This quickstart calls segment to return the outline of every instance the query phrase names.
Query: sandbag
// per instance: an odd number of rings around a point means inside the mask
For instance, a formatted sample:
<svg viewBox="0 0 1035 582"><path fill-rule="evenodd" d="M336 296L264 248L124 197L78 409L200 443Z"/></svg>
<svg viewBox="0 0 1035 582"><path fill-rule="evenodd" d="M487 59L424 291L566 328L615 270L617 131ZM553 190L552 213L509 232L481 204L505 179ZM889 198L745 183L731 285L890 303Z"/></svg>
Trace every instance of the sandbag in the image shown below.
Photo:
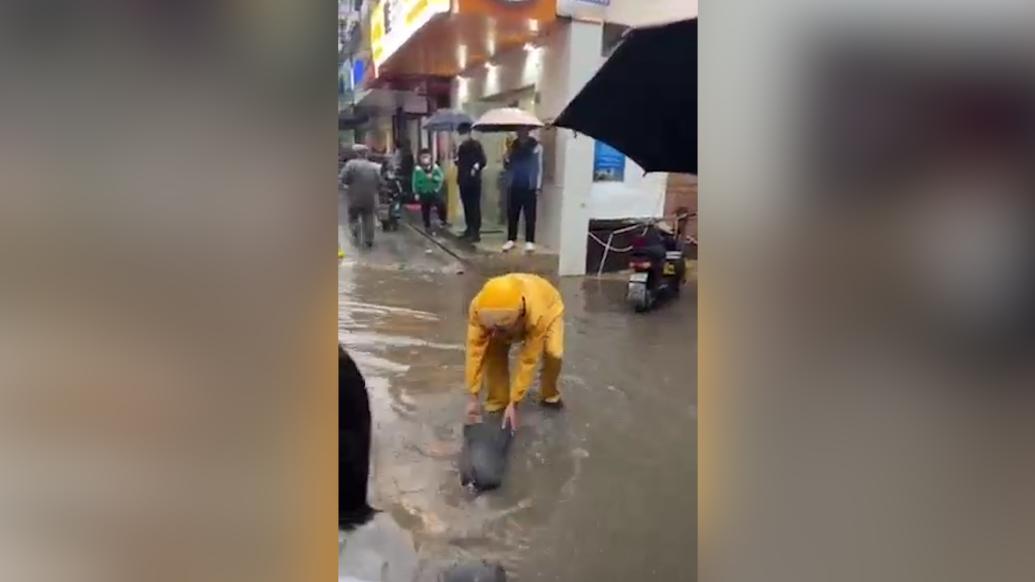
<svg viewBox="0 0 1035 582"><path fill-rule="evenodd" d="M506 582L506 576L505 572L501 566L497 564L492 564L485 562L473 563L458 565L447 570L442 578L442 582Z"/></svg>
<svg viewBox="0 0 1035 582"><path fill-rule="evenodd" d="M502 483L506 465L507 453L512 437L512 430L502 428L502 414L486 414L482 422L463 426L464 440L460 460L461 485L471 486L480 491L498 488Z"/></svg>

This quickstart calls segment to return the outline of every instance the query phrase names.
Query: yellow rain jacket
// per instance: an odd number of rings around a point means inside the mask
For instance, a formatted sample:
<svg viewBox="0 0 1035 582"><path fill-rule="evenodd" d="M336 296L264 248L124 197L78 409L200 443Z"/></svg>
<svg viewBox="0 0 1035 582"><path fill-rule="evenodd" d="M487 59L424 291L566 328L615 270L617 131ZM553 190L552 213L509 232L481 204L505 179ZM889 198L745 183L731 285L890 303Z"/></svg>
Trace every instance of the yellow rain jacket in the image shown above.
<svg viewBox="0 0 1035 582"><path fill-rule="evenodd" d="M485 379L488 386L486 409L491 412L504 408L508 403L521 401L531 385L535 370L541 359L545 357L541 382L542 398L552 401L559 399L557 388L563 354L563 315L564 307L560 293L550 282L538 276L529 274L510 274L494 280L497 284L490 280L470 304L467 340L466 384L471 394L478 394ZM524 310L520 327L507 336L494 336L484 323L485 316L483 312L511 305ZM524 343L519 354L518 369L511 383L509 376L509 347L515 343ZM503 294L512 296L500 297L499 287L506 289Z"/></svg>

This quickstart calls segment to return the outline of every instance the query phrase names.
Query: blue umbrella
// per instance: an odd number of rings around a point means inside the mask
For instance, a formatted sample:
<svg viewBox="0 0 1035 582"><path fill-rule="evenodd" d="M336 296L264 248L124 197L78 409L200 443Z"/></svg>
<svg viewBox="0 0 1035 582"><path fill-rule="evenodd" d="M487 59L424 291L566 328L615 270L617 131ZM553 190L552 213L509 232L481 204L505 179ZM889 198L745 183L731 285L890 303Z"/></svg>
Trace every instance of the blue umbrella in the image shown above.
<svg viewBox="0 0 1035 582"><path fill-rule="evenodd" d="M455 131L460 124L467 123L473 123L473 118L468 114L461 111L449 109L443 109L437 111L424 121L424 128L426 131L439 132L446 132Z"/></svg>

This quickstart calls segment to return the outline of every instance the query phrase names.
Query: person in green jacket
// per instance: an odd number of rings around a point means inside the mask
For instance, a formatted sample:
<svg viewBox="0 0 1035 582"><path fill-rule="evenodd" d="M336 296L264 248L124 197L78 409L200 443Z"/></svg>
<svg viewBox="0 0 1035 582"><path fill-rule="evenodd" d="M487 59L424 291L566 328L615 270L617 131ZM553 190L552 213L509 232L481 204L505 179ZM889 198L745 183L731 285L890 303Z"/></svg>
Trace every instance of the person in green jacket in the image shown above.
<svg viewBox="0 0 1035 582"><path fill-rule="evenodd" d="M444 173L440 167L433 162L430 150L426 148L419 151L418 164L414 170L412 177L412 189L420 204L424 228L429 231L431 227L431 209L435 209L443 226L448 226L443 190L444 180Z"/></svg>

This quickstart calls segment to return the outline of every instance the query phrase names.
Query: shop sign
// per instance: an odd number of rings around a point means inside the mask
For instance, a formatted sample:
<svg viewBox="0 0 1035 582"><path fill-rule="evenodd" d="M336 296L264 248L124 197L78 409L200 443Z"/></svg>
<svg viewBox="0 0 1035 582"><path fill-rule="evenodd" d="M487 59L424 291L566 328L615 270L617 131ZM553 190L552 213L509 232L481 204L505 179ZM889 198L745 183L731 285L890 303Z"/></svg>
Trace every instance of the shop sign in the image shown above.
<svg viewBox="0 0 1035 582"><path fill-rule="evenodd" d="M352 84L353 88L362 86L365 76L366 62L362 59L356 59L353 63L351 72Z"/></svg>
<svg viewBox="0 0 1035 582"><path fill-rule="evenodd" d="M568 17L578 20L585 20L601 22L605 20L607 9L611 5L611 0L557 0L557 15Z"/></svg>
<svg viewBox="0 0 1035 582"><path fill-rule="evenodd" d="M617 182L624 181L625 161L625 156L619 151L603 142L596 140L594 147L594 154L593 177L594 182Z"/></svg>
<svg viewBox="0 0 1035 582"><path fill-rule="evenodd" d="M422 27L436 15L449 12L451 7L451 0L380 0L371 12L371 45L372 59L375 69L379 67Z"/></svg>

